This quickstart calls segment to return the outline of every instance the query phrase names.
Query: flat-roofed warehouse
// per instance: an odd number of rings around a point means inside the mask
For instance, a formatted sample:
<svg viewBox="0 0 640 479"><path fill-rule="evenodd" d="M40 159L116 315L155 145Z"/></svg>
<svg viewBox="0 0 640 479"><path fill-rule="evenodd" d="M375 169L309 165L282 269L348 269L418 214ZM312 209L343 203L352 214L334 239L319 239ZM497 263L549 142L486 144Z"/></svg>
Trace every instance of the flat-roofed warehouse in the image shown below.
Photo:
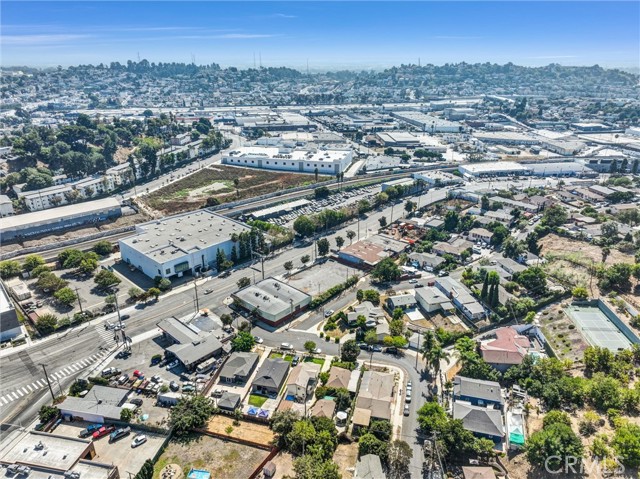
<svg viewBox="0 0 640 479"><path fill-rule="evenodd" d="M106 198L98 200L86 202L18 215L8 217L2 219L0 231L0 241L7 241L29 237L96 223L112 218L120 217L122 213L120 202L114 198Z"/></svg>
<svg viewBox="0 0 640 479"><path fill-rule="evenodd" d="M495 161L493 162L472 163L460 165L458 169L464 176L479 177L492 175L495 176L504 176L512 174L517 175L526 175L531 172L525 166L515 162L501 161Z"/></svg>
<svg viewBox="0 0 640 479"><path fill-rule="evenodd" d="M250 231L249 227L241 223L205 210L199 210L136 225L136 233L132 236L119 241L122 260L134 266L151 278L158 276L164 277L181 276L188 272L192 273L215 268L217 251L222 250L228 258L235 243L232 240L232 235Z"/></svg>
<svg viewBox="0 0 640 479"><path fill-rule="evenodd" d="M253 285L248 286L235 292L231 296L235 300L244 308L249 311L256 310L259 316L267 323L271 325L278 325L294 317L301 312L305 310L311 301L311 296L295 288L272 277L269 277Z"/></svg>
<svg viewBox="0 0 640 479"><path fill-rule="evenodd" d="M115 479L120 478L117 466L91 461L97 455L93 442L89 439L70 438L65 436L36 431L22 432L5 433L7 437L6 446L0 453L0 464L7 466L6 475L10 476L11 468L19 469L14 477L26 477L33 479Z"/></svg>
<svg viewBox="0 0 640 479"><path fill-rule="evenodd" d="M391 116L405 122L417 127L422 131L432 133L459 133L464 131L464 126L460 123L446 120L436 116L430 115L417 111L399 111L391 113Z"/></svg>

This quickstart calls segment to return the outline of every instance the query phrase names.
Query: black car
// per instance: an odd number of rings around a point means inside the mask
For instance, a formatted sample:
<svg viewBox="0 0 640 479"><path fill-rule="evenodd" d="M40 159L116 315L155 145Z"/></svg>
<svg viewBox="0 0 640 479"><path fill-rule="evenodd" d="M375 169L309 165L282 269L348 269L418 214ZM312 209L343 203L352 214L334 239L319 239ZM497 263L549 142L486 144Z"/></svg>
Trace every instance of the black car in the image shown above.
<svg viewBox="0 0 640 479"><path fill-rule="evenodd" d="M117 359L125 359L131 356L131 352L129 351L120 351L116 356Z"/></svg>
<svg viewBox="0 0 640 479"><path fill-rule="evenodd" d="M130 318L130 315L126 314L122 315L120 317L121 320L126 320Z"/></svg>
<svg viewBox="0 0 640 479"><path fill-rule="evenodd" d="M143 405L143 401L142 400L138 398L135 398L128 401L129 402L139 407L140 407Z"/></svg>

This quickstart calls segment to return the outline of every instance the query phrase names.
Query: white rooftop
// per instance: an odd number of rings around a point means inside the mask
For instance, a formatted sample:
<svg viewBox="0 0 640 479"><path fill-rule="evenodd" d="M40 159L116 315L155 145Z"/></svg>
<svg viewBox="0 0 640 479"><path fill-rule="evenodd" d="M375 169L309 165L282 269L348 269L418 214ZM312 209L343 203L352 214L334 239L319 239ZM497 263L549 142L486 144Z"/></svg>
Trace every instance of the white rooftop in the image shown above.
<svg viewBox="0 0 640 479"><path fill-rule="evenodd" d="M283 150L279 147L263 146L248 146L238 148L230 152L227 156L237 158L259 158L276 160L305 161L310 161L331 163L343 161L345 156L351 153L351 150L341 149L320 149L316 150L296 149L289 149Z"/></svg>

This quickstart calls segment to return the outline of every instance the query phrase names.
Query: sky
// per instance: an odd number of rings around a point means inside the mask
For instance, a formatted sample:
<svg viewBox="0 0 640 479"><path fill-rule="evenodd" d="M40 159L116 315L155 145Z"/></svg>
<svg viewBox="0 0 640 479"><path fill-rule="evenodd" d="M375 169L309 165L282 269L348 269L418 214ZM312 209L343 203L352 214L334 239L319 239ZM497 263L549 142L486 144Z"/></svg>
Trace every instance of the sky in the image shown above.
<svg viewBox="0 0 640 479"><path fill-rule="evenodd" d="M194 57L197 64L217 63L224 67L283 66L314 70L357 68L374 69L409 63L493 62L535 66L557 63L565 65L599 65L605 67L639 68L640 64L640 1L586 1L552 2L502 1L391 2L379 1L271 2L97 1L50 1L40 2L3 0L0 5L0 49L2 66L29 66L46 67L144 59L154 62L191 62Z"/></svg>

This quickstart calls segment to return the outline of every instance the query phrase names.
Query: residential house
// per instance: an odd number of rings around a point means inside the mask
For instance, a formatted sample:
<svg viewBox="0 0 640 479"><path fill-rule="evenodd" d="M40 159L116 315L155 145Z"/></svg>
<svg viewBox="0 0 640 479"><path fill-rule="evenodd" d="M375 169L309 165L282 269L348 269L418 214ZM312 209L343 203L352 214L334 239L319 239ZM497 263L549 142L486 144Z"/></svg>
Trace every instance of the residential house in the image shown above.
<svg viewBox="0 0 640 479"><path fill-rule="evenodd" d="M594 193L606 198L606 197L615 193L616 191L611 188L605 186L597 185L590 185L589 187L588 185L588 190Z"/></svg>
<svg viewBox="0 0 640 479"><path fill-rule="evenodd" d="M353 477L359 479L385 479L386 477L383 471L381 461L379 456L371 454L361 456L357 463Z"/></svg>
<svg viewBox="0 0 640 479"><path fill-rule="evenodd" d="M424 225L425 228L436 229L441 229L444 225L444 220L440 218L434 217L432 217L425 222Z"/></svg>
<svg viewBox="0 0 640 479"><path fill-rule="evenodd" d="M354 411L354 426L363 427L368 427L372 419L377 420L391 420L391 404L393 396L395 381L393 373L386 373L374 371L365 371L362 378ZM355 421L357 416L358 422Z"/></svg>
<svg viewBox="0 0 640 479"><path fill-rule="evenodd" d="M455 310L455 308L450 299L438 289L434 287L426 287L422 288L415 289L415 297L417 302L424 311L428 313L432 313L437 311L441 311L449 313Z"/></svg>
<svg viewBox="0 0 640 479"><path fill-rule="evenodd" d="M473 243L462 238L458 237L447 242L435 242L432 248L432 252L438 255L443 256L447 254L452 255L455 259L460 260L462 259L462 256L465 251L472 251Z"/></svg>
<svg viewBox="0 0 640 479"><path fill-rule="evenodd" d="M504 209L501 209L496 211L487 211L484 216L493 222L498 222L503 224L508 227L513 222L514 218L508 210Z"/></svg>
<svg viewBox="0 0 640 479"><path fill-rule="evenodd" d="M384 313L381 308L375 306L369 301L364 301L353 309L354 311L347 313L347 321L349 326L353 326L356 324L358 316L364 316L367 322L371 324L376 323L380 320L384 319Z"/></svg>
<svg viewBox="0 0 640 479"><path fill-rule="evenodd" d="M453 418L461 420L464 428L472 433L476 437L489 439L496 443L503 442L505 432L504 423L501 410L472 405L462 402L455 402L453 405Z"/></svg>
<svg viewBox="0 0 640 479"><path fill-rule="evenodd" d="M528 268L510 258L497 258L496 263L500 268L512 275L520 273Z"/></svg>
<svg viewBox="0 0 640 479"><path fill-rule="evenodd" d="M307 400L307 398L311 397L316 386L321 367L320 365L312 362L302 362L290 370L291 372L287 381L286 392L287 397L293 397L297 400L303 402Z"/></svg>
<svg viewBox="0 0 640 479"><path fill-rule="evenodd" d="M287 377L290 363L280 358L267 358L259 368L252 383L252 390L254 393L266 395L273 397L277 396L283 385Z"/></svg>
<svg viewBox="0 0 640 479"><path fill-rule="evenodd" d="M376 336L379 342L383 341L385 337L390 335L390 328L388 322L385 320L378 322L375 327L376 335Z"/></svg>
<svg viewBox="0 0 640 479"><path fill-rule="evenodd" d="M423 269L423 270L431 272L438 269L445 261L444 259L434 254L430 253L410 253L408 256L409 261L413 263L418 267Z"/></svg>
<svg viewBox="0 0 640 479"><path fill-rule="evenodd" d="M6 195L0 195L0 219L8 216L12 216L14 214L14 210L12 200Z"/></svg>
<svg viewBox="0 0 640 479"><path fill-rule="evenodd" d="M492 467L482 466L462 466L463 479L496 479L496 474Z"/></svg>
<svg viewBox="0 0 640 479"><path fill-rule="evenodd" d="M337 367L331 367L329 378L325 385L326 387L338 389L347 389L350 393L355 394L357 390L359 376L360 372L358 370L350 371L348 369Z"/></svg>
<svg viewBox="0 0 640 479"><path fill-rule="evenodd" d="M476 406L496 406L500 408L504 405L504 401L499 383L494 381L488 381L469 378L457 375L454 379L453 397L454 401L464 401Z"/></svg>
<svg viewBox="0 0 640 479"><path fill-rule="evenodd" d="M398 294L400 295L391 296L387 298L386 304L388 311L393 311L397 308L404 310L415 307L416 305L416 300L414 295L408 294Z"/></svg>
<svg viewBox="0 0 640 479"><path fill-rule="evenodd" d="M244 384L248 380L257 364L260 356L256 353L250 352L234 352L226 361L220 373L220 381L223 382Z"/></svg>
<svg viewBox="0 0 640 479"><path fill-rule="evenodd" d="M219 409L229 412L234 412L240 405L241 401L241 397L239 394L228 392L230 391L224 391L221 397L218 399L216 404Z"/></svg>
<svg viewBox="0 0 640 479"><path fill-rule="evenodd" d="M573 192L574 194L583 200L593 203L599 203L605 200L604 196L596 193L586 188L576 188Z"/></svg>
<svg viewBox="0 0 640 479"><path fill-rule="evenodd" d="M482 241L488 244L490 243L493 236L492 232L484 228L474 228L469 231L468 238L473 241Z"/></svg>
<svg viewBox="0 0 640 479"><path fill-rule="evenodd" d="M461 312L465 317L471 321L478 321L484 318L486 315L484 308L472 295L468 288L453 278L446 277L436 279L435 286L446 295Z"/></svg>
<svg viewBox="0 0 640 479"><path fill-rule="evenodd" d="M332 419L336 408L336 404L334 400L330 399L318 399L312 407L310 411L310 415L314 417L326 417Z"/></svg>
<svg viewBox="0 0 640 479"><path fill-rule="evenodd" d="M544 346L546 340L538 327L531 325L526 325L522 326L514 326L498 328L493 333L493 337L482 341L480 347L480 351L483 358L488 364L501 371L505 371L512 366L521 364L523 360L528 354L535 353L543 356Z"/></svg>

